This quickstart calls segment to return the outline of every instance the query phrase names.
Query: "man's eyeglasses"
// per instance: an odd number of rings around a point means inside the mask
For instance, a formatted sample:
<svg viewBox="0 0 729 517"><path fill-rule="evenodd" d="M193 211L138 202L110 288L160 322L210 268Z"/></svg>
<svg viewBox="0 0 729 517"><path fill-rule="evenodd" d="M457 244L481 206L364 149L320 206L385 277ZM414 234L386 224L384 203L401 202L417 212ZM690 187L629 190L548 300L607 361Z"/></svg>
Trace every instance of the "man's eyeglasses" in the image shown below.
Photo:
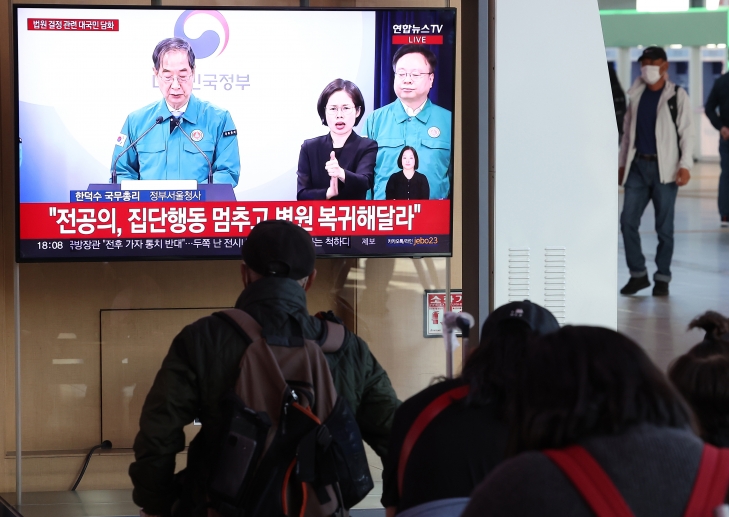
<svg viewBox="0 0 729 517"><path fill-rule="evenodd" d="M171 84L176 78L180 85L188 82L188 81L192 81L193 75L158 75L159 79L166 84Z"/></svg>
<svg viewBox="0 0 729 517"><path fill-rule="evenodd" d="M345 105L340 107L334 106L330 106L326 108L327 112L335 116L337 112L341 112L343 115L347 115L355 111L355 107L350 105Z"/></svg>
<svg viewBox="0 0 729 517"><path fill-rule="evenodd" d="M402 71L398 71L394 74L401 80L405 80L404 79L409 76L413 82L417 82L423 78L432 74L432 72L428 73L417 72L417 71L409 73Z"/></svg>

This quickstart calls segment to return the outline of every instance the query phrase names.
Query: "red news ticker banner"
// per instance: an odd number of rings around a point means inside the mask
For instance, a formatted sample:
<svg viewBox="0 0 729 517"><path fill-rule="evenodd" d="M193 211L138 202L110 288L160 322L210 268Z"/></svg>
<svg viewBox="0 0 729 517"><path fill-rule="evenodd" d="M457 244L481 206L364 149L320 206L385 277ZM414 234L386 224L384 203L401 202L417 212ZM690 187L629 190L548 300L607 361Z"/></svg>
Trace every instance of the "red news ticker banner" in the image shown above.
<svg viewBox="0 0 729 517"><path fill-rule="evenodd" d="M20 239L140 238L185 237L246 237L254 225L267 219L287 219L299 225L317 237L337 236L414 235L450 235L450 200L422 200L417 201L257 202L135 202L20 203Z"/></svg>
<svg viewBox="0 0 729 517"><path fill-rule="evenodd" d="M54 31L96 31L100 32L119 31L119 19L69 19L29 18L27 21L27 30Z"/></svg>
<svg viewBox="0 0 729 517"><path fill-rule="evenodd" d="M392 35L392 44L397 45L414 44L443 45L443 35L411 34L412 35Z"/></svg>

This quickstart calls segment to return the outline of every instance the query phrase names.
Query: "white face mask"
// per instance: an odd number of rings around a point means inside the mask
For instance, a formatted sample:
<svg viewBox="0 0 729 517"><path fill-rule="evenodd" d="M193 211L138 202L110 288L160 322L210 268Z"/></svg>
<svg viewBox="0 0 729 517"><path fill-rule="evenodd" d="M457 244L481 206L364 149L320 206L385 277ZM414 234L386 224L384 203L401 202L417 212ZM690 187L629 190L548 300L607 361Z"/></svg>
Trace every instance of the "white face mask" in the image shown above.
<svg viewBox="0 0 729 517"><path fill-rule="evenodd" d="M660 66L648 65L641 67L641 77L647 84L652 85L659 81L662 75L660 72Z"/></svg>

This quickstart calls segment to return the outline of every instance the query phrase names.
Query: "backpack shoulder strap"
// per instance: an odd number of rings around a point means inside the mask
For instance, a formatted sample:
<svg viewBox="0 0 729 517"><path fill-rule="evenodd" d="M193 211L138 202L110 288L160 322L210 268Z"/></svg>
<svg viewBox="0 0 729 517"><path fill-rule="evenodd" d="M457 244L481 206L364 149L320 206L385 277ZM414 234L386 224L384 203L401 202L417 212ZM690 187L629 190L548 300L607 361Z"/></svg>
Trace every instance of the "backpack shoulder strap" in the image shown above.
<svg viewBox="0 0 729 517"><path fill-rule="evenodd" d="M345 336L345 326L328 320L324 321L326 328L326 334L323 340L318 343L324 353L332 353L337 351L342 347Z"/></svg>
<svg viewBox="0 0 729 517"><path fill-rule="evenodd" d="M404 475L407 462L413 447L424 430L436 416L456 401L461 400L467 396L470 390L470 386L466 385L451 389L440 395L426 406L420 413L415 420L408 431L403 442L399 457L397 478L398 484L398 493L402 495Z"/></svg>
<svg viewBox="0 0 729 517"><path fill-rule="evenodd" d="M244 311L240 309L232 308L234 309L227 309L219 312L223 314L234 323L238 325L251 340L255 341L261 338L261 333L262 327L254 318Z"/></svg>
<svg viewBox="0 0 729 517"><path fill-rule="evenodd" d="M714 509L724 503L729 485L729 449L720 449L705 443L691 497L684 513L684 517L704 517L713 515Z"/></svg>
<svg viewBox="0 0 729 517"><path fill-rule="evenodd" d="M671 115L673 121L675 126L677 127L677 117L678 113L677 100L678 89L681 88L676 84L674 84L674 91L673 95L669 98L667 102Z"/></svg>
<svg viewBox="0 0 729 517"><path fill-rule="evenodd" d="M542 452L557 465L571 482L593 511L597 517L633 517L633 513L612 481L595 459L582 446L575 445L562 449L550 449Z"/></svg>
<svg viewBox="0 0 729 517"><path fill-rule="evenodd" d="M677 122L678 112L677 99L678 91L680 87L676 84L674 84L674 94L668 99L667 104L676 130L678 151L680 160L682 153L680 143L680 135L678 131L678 120Z"/></svg>
<svg viewBox="0 0 729 517"><path fill-rule="evenodd" d="M324 327L324 334L319 340L315 341L321 348L324 353L330 353L337 352L344 343L346 335L345 327L341 319L335 316L332 311L326 312L322 311L314 315L317 319L321 320Z"/></svg>

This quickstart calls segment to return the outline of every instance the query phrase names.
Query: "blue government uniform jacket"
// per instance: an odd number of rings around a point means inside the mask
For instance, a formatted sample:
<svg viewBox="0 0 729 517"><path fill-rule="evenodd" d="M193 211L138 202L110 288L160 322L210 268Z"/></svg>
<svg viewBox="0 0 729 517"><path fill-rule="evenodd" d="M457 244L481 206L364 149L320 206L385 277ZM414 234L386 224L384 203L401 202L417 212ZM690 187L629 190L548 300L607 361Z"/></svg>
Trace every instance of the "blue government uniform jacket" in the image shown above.
<svg viewBox="0 0 729 517"><path fill-rule="evenodd" d="M452 116L450 111L434 104L428 99L422 111L412 118L407 115L401 101L398 99L390 104L376 110L367 118L364 136L377 141L378 151L375 168L374 200L386 200L386 186L390 176L401 169L396 163L403 146L412 146L418 154L418 171L427 177L430 188L430 199L443 199L449 196L452 173L451 152Z"/></svg>
<svg viewBox="0 0 729 517"><path fill-rule="evenodd" d="M165 100L161 99L128 115L117 143L121 141L124 145L115 145L112 159L112 168L115 157L152 125L159 116L163 117L162 123L155 127L132 149L123 154L117 164L117 181L124 179L161 180L194 179L201 183L208 183L208 162L176 126L170 133L171 114ZM213 182L237 185L240 173L240 160L236 128L229 112L191 95L186 110L182 116L181 127L190 135L212 163Z"/></svg>

